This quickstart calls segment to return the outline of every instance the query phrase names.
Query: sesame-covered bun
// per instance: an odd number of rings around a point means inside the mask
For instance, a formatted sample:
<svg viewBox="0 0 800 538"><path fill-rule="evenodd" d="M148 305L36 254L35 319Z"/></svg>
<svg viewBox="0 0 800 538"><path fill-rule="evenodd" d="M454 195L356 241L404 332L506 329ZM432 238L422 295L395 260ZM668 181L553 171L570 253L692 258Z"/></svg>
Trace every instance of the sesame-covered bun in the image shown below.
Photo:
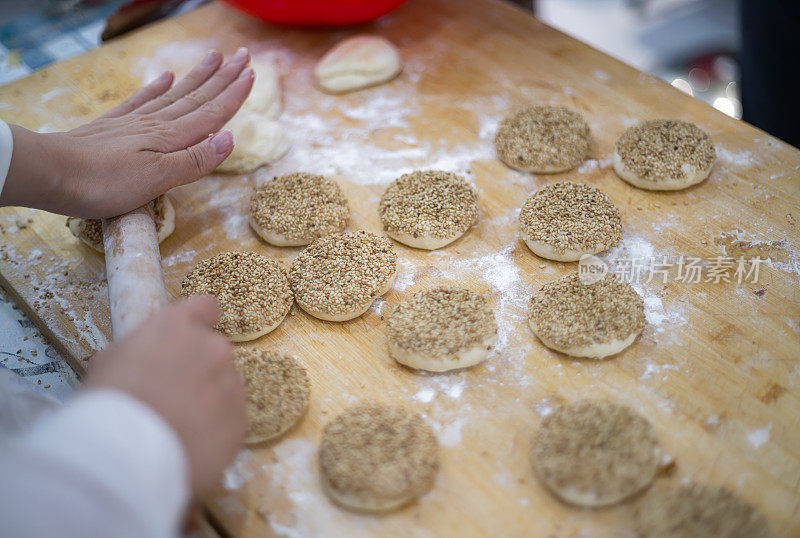
<svg viewBox="0 0 800 538"><path fill-rule="evenodd" d="M332 234L316 240L298 255L291 267L289 276L292 289L298 304L303 310L317 318L330 321L343 321L355 318L365 313L376 298L390 291L396 275L397 256L394 251L390 240L365 231Z"/></svg>
<svg viewBox="0 0 800 538"><path fill-rule="evenodd" d="M251 252L239 251L222 253L200 262L183 278L180 295L187 296L201 294L210 295L218 299L223 313L214 327L236 342L256 339L274 330L291 310L293 299L286 268L277 260Z"/></svg>
<svg viewBox="0 0 800 538"><path fill-rule="evenodd" d="M629 129L620 137L616 144L614 156L614 168L619 177L637 187L649 190L679 190L701 182L709 175L716 158L715 148L709 135L692 123L668 120L655 120L645 122Z"/></svg>
<svg viewBox="0 0 800 538"><path fill-rule="evenodd" d="M541 174L562 172L578 166L587 156L589 145L589 127L582 115L566 107L560 106L530 106L508 117L502 121L495 137L495 146L499 159L512 168Z"/></svg>
<svg viewBox="0 0 800 538"><path fill-rule="evenodd" d="M438 171L417 171L400 177L389 186L381 198L379 206L379 214L387 235L399 242L412 247L431 250L441 248L461 237L473 224L477 218L478 212L476 192L464 179L450 172Z"/></svg>
<svg viewBox="0 0 800 538"><path fill-rule="evenodd" d="M300 246L309 244L315 240L328 234L343 231L347 225L350 214L349 205L338 184L334 181L321 176L303 173L294 173L275 178L256 188L251 198L250 215L249 222L254 231L267 242L276 246Z"/></svg>
<svg viewBox="0 0 800 538"><path fill-rule="evenodd" d="M523 239L532 252L544 258L560 261L577 261L585 254L593 254L601 252L618 244L621 238L622 226L619 210L606 194L591 186L569 182L565 182L547 186L532 195L523 206L519 218L521 234Z"/></svg>

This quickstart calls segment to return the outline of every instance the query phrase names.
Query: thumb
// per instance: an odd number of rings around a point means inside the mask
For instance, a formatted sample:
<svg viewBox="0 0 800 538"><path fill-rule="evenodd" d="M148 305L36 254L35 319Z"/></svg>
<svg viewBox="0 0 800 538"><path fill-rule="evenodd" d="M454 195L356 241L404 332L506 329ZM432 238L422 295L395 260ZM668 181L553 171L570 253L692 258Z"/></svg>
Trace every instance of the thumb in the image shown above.
<svg viewBox="0 0 800 538"><path fill-rule="evenodd" d="M166 154L167 166L168 174L175 186L191 183L213 172L232 152L234 145L234 138L232 132L228 130L219 132L195 145L185 149Z"/></svg>
<svg viewBox="0 0 800 538"><path fill-rule="evenodd" d="M197 322L207 326L211 326L215 324L221 315L220 305L216 298L208 295L194 295L178 303L178 308L183 309L190 318Z"/></svg>

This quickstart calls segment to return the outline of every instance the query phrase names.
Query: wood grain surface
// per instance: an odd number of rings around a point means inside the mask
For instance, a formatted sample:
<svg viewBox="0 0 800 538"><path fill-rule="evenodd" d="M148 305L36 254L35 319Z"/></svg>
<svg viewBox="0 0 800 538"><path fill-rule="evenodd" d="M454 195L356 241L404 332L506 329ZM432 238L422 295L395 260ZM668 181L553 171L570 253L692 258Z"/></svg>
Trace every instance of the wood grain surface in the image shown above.
<svg viewBox="0 0 800 538"><path fill-rule="evenodd" d="M437 168L461 172L479 189L480 221L463 238L441 251L424 252L397 245L400 270L396 287L360 319L344 323L319 322L296 308L278 330L246 346L275 347L297 354L310 372L313 395L308 415L286 437L273 445L244 450L206 506L217 529L228 536L626 536L635 501L607 510L576 510L557 501L534 479L528 457L532 433L554 405L584 397L604 398L631 405L653 422L664 449L677 464L647 495L683 479L728 486L759 507L778 536L800 536L800 320L798 219L800 151L544 25L519 9L491 0L413 0L377 23L349 30L292 30L261 24L217 3L150 27L0 89L0 118L32 129L59 130L78 125L112 106L166 67L183 73L212 46L230 55L239 45L249 46L257 59L274 63L282 78L285 111L280 119L292 140L292 151L278 163L251 176L213 176L171 192L177 211L176 232L160 246L170 298L177 297L182 276L197 262L222 250L249 249L291 262L300 249L267 247L248 228L246 214L250 189L274 175L303 170L325 174L340 182L353 207L350 228L380 232L376 202L389 181L413 169ZM540 285L576 270L576 265L544 261L530 253L517 235L516 213L528 195L542 186L565 179L592 184L609 194L623 213L624 243L604 256L610 262L627 258L750 256L770 257L757 283L645 281L636 287L646 302L648 326L630 349L605 361L575 360L544 348L528 329L525 317L528 298ZM320 490L315 457L321 429L337 412L360 400L389 401L423 413L441 440L441 470L433 490L415 503L385 517L354 515L333 507ZM2 283L81 373L91 352L107 344L110 333L102 258L70 236L61 216L23 209L0 211ZM485 293L496 309L500 332L498 346L486 362L470 370L441 375L423 375L395 365L387 356L384 317L408 294L447 281ZM656 193L638 190L617 179L610 165L614 142L623 130L637 121L665 117L693 121L712 135L719 158L708 181L682 192ZM528 103L566 104L584 113L593 138L590 159L576 170L547 177L513 172L496 160L491 141L500 118ZM313 87L313 63L336 42L360 31L383 35L398 45L406 67L398 79L386 85L342 96L326 96Z"/></svg>

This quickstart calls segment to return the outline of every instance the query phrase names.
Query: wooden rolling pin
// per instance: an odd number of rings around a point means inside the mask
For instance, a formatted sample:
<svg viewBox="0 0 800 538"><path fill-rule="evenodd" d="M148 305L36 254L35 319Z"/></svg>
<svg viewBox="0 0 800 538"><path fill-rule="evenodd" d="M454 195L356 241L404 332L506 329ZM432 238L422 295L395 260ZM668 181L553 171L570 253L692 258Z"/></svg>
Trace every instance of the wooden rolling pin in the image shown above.
<svg viewBox="0 0 800 538"><path fill-rule="evenodd" d="M151 203L125 214L102 221L110 308L111 312L113 339L115 341L129 333L152 314L168 303L153 212Z"/></svg>

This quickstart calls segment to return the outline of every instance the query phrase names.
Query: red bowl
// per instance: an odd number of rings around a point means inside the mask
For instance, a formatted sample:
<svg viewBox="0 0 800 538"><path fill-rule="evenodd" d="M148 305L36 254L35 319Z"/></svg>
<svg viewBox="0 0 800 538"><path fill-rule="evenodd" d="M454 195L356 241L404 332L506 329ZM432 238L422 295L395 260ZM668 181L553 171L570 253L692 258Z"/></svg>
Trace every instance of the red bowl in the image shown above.
<svg viewBox="0 0 800 538"><path fill-rule="evenodd" d="M224 0L229 4L251 15L271 23L282 25L319 27L344 26L368 22L376 19L388 13L403 4L406 0Z"/></svg>

